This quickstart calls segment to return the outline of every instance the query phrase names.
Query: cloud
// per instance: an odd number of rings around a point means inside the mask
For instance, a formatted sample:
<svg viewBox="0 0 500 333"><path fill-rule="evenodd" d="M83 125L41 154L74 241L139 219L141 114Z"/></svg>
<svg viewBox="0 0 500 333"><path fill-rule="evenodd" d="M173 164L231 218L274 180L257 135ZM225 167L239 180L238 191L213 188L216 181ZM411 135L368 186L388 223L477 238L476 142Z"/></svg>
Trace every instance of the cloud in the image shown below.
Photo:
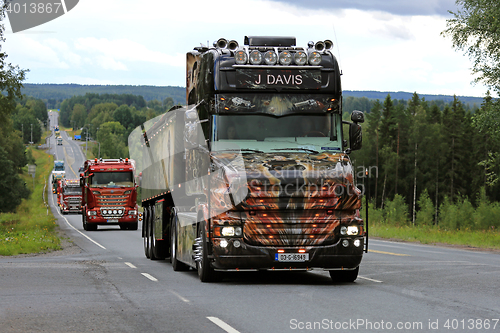
<svg viewBox="0 0 500 333"><path fill-rule="evenodd" d="M174 66L184 66L185 60L185 55L178 53L173 55L151 50L144 45L137 42L126 39L109 40L105 38L86 37L77 39L75 43L75 48L89 54L93 55L100 60L97 62L107 69L122 70L126 67L120 62L148 62L160 64L166 64Z"/></svg>
<svg viewBox="0 0 500 333"><path fill-rule="evenodd" d="M272 1L289 4L299 7L311 9L315 8L327 10L346 9L357 9L365 11L382 11L398 15L408 16L419 15L430 15L449 16L448 10L456 11L455 0L422 0L418 1L398 0L318 0L314 1L308 0L272 0Z"/></svg>

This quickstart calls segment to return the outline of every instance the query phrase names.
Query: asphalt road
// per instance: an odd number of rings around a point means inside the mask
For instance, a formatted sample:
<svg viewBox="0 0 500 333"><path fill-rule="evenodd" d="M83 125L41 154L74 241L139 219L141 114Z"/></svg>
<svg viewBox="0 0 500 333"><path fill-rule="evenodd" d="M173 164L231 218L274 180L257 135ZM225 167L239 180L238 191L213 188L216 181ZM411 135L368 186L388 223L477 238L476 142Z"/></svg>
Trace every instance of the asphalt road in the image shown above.
<svg viewBox="0 0 500 333"><path fill-rule="evenodd" d="M358 280L353 283L333 283L326 271L301 272L251 272L227 274L221 283L200 283L195 271L175 272L167 261L151 261L144 256L140 231L120 230L118 226L102 227L93 232L83 231L80 214L60 215L54 204L55 196L50 196L50 204L61 228L72 242L71 250L42 256L7 258L0 257L0 332L247 332L318 332L325 331L348 332L500 332L500 253L374 240L370 240L370 251L363 259ZM78 151L73 149L71 140L65 140L63 146L54 146L59 159L74 157L72 168L79 168Z"/></svg>

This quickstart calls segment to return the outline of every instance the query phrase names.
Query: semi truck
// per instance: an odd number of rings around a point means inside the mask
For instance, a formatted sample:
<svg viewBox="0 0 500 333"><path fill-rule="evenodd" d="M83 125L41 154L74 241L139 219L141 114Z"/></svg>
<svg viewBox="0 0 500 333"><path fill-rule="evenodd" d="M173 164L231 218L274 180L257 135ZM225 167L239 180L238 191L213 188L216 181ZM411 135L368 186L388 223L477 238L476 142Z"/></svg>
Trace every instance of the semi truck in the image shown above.
<svg viewBox="0 0 500 333"><path fill-rule="evenodd" d="M63 140L61 136L58 136L57 139L57 145L63 145Z"/></svg>
<svg viewBox="0 0 500 333"><path fill-rule="evenodd" d="M58 194L59 198L60 211L62 214L73 213L80 213L81 215L82 209L81 203L82 201L82 190L79 179L63 179L61 182L61 188Z"/></svg>
<svg viewBox="0 0 500 333"><path fill-rule="evenodd" d="M350 122L342 121L340 69L331 49L333 44L330 40L307 43L308 47L297 47L295 37L274 37L246 36L242 47L237 41L221 38L211 47L196 47L187 54L186 107L176 107L136 128L129 136L130 156L137 161L140 175L141 203L143 208L142 233L145 256L153 260L169 257L175 272L194 268L202 282L218 281L229 271L287 270L327 270L334 281L350 282L357 278L363 254L367 249L367 233L360 213L362 193L356 186L349 153L361 147L361 123L365 118L361 111L353 111ZM343 128L348 128L348 140L344 140Z"/></svg>
<svg viewBox="0 0 500 333"><path fill-rule="evenodd" d="M89 231L93 231L97 230L99 225L119 225L120 229L137 230L138 226L137 188L135 178L135 162L131 159L96 159L84 161L84 172L80 174L80 185L82 189L82 221L84 230Z"/></svg>
<svg viewBox="0 0 500 333"><path fill-rule="evenodd" d="M54 160L54 167L52 173L52 189L53 193L56 193L58 184L57 182L62 180L65 176L65 170L64 161L60 160L56 160L55 162Z"/></svg>

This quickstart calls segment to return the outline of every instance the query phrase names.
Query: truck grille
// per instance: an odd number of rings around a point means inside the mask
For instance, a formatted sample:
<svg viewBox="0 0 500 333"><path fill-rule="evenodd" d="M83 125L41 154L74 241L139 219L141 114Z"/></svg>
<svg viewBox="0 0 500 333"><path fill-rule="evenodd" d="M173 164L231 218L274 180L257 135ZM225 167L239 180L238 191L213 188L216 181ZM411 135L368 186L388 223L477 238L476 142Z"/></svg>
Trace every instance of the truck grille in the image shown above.
<svg viewBox="0 0 500 333"><path fill-rule="evenodd" d="M303 210L295 212L275 211L261 211L253 215L248 212L241 214L245 221L244 226L244 232L245 242L252 245L261 246L314 246L335 244L338 240L338 230L334 230L340 225L340 218L335 215L327 215L325 210L320 211L316 210Z"/></svg>
<svg viewBox="0 0 500 333"><path fill-rule="evenodd" d="M125 205L128 198L128 196L124 195L98 195L97 198L97 202L99 206L110 206Z"/></svg>

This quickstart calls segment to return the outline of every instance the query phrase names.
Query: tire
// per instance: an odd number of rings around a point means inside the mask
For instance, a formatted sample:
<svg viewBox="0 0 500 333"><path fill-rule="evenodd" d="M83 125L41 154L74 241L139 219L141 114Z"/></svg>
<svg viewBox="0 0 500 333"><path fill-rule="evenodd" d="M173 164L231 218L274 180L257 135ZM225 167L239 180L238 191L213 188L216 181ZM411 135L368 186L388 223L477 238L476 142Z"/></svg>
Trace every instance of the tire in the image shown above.
<svg viewBox="0 0 500 333"><path fill-rule="evenodd" d="M148 223L149 251L149 259L154 260L158 260L158 259L155 254L154 248L155 246L155 242L153 229L154 213L154 207L150 207L149 212Z"/></svg>
<svg viewBox="0 0 500 333"><path fill-rule="evenodd" d="M351 270L330 270L329 273L334 283L335 282L353 282L357 279L359 271L359 266L355 268L357 269Z"/></svg>
<svg viewBox="0 0 500 333"><path fill-rule="evenodd" d="M86 232L88 229L88 225L86 221L86 212L84 211L82 211L82 222L83 228Z"/></svg>
<svg viewBox="0 0 500 333"><path fill-rule="evenodd" d="M148 207L144 210L143 223L143 231L144 235L143 238L144 250L146 258L150 259L150 248L149 229L149 225L148 221L149 217L149 207Z"/></svg>
<svg viewBox="0 0 500 333"><path fill-rule="evenodd" d="M210 264L208 257L208 249L205 230L205 221L200 223L198 231L198 238L201 239L201 245L199 248L199 252L200 260L197 261L197 269L199 278L201 282L213 282L220 281L222 277L220 272L216 272Z"/></svg>
<svg viewBox="0 0 500 333"><path fill-rule="evenodd" d="M177 217L175 211L172 211L171 226L170 230L171 242L170 241L171 250L170 261L172 265L174 271L185 271L189 270L189 266L178 260L177 259Z"/></svg>

